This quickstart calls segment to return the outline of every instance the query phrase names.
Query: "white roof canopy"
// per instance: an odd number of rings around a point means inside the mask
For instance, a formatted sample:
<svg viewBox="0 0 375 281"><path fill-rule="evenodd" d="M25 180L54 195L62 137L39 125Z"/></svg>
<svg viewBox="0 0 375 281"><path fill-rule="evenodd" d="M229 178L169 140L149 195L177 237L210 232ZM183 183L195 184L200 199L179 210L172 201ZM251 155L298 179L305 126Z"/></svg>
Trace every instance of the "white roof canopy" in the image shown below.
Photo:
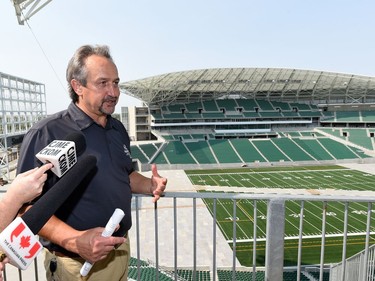
<svg viewBox="0 0 375 281"><path fill-rule="evenodd" d="M206 69L169 73L142 79L121 83L120 87L125 93L144 101L149 107L155 105L159 106L224 98L248 98L274 100L289 102L332 103L364 103L375 102L375 77L319 71L275 68L218 68L216 69Z"/></svg>

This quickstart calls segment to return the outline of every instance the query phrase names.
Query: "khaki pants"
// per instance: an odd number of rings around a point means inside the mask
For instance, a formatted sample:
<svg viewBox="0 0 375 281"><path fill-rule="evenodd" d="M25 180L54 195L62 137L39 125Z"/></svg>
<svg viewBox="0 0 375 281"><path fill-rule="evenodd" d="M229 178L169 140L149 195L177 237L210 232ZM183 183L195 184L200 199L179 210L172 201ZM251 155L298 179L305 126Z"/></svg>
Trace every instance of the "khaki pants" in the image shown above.
<svg viewBox="0 0 375 281"><path fill-rule="evenodd" d="M128 268L130 257L130 253L129 238L127 241L114 250L110 252L106 258L95 263L87 276L83 278L80 274L80 269L85 261L81 258L58 257L46 249L44 249L45 257L44 264L46 271L46 276L48 281L107 281L127 281ZM57 268L53 275L50 270L50 261L55 257L57 264Z"/></svg>

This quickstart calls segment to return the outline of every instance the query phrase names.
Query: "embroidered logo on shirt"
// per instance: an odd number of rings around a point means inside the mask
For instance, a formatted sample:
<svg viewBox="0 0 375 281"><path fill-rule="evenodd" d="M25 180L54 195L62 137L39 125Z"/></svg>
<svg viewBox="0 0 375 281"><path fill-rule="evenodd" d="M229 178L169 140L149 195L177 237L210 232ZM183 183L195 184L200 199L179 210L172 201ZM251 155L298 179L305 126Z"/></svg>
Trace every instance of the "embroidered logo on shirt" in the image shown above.
<svg viewBox="0 0 375 281"><path fill-rule="evenodd" d="M131 155L125 144L123 146L125 155L131 158Z"/></svg>

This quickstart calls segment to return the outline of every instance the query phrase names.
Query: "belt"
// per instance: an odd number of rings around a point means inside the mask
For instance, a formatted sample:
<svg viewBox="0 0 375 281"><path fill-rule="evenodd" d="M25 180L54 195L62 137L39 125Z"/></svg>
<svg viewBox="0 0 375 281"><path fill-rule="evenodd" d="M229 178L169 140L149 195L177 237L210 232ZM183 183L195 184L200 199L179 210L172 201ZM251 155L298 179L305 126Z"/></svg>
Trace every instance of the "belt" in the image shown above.
<svg viewBox="0 0 375 281"><path fill-rule="evenodd" d="M79 258L81 257L77 254L72 252L67 251L63 253L63 252L56 251L52 251L50 250L51 253L59 257L64 257L75 258Z"/></svg>

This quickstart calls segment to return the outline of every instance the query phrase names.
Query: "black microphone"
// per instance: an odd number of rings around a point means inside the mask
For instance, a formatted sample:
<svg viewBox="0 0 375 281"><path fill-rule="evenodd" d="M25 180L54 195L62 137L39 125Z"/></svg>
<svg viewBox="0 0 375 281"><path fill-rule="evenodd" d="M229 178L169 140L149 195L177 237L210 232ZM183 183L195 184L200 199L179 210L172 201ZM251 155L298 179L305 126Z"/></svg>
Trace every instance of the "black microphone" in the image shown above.
<svg viewBox="0 0 375 281"><path fill-rule="evenodd" d="M44 164L48 162L53 163L53 168L50 169L54 173L60 178L70 169L77 163L77 157L84 151L86 147L86 143L85 138L81 133L76 132L72 132L63 140L54 140L39 152L35 156Z"/></svg>
<svg viewBox="0 0 375 281"><path fill-rule="evenodd" d="M23 270L26 269L43 248L36 235L57 210L66 200L82 181L96 166L97 158L91 154L82 158L49 190L26 212L21 217L17 217L0 235L0 245L2 249L10 259L12 264Z"/></svg>

